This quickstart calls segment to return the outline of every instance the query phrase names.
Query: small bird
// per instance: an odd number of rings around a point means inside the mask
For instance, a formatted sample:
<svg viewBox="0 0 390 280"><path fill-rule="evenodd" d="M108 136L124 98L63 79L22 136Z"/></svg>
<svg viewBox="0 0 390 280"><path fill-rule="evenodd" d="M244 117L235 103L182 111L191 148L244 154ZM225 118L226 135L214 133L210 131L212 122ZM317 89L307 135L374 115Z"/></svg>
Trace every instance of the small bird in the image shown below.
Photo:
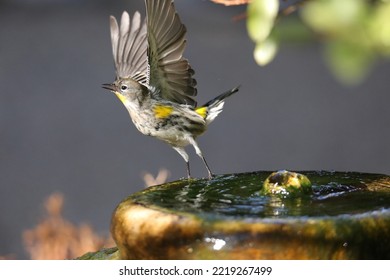
<svg viewBox="0 0 390 280"><path fill-rule="evenodd" d="M145 135L156 137L172 146L185 160L188 178L191 177L189 161L189 157L184 147L191 144L207 168L210 180L213 175L195 139L206 131L208 126L222 110L225 98L238 91L238 86L223 93L202 106L198 107L194 98L197 94L196 81L193 77L195 73L183 55L186 44L186 28L182 23L175 9L173 0L145 0L147 17L142 22L140 14L137 10L131 20L127 11L123 12L119 26L115 17L110 16L110 26L113 54L116 71L116 78L113 83L103 84L103 88L107 89L114 93L125 106L136 128Z"/></svg>

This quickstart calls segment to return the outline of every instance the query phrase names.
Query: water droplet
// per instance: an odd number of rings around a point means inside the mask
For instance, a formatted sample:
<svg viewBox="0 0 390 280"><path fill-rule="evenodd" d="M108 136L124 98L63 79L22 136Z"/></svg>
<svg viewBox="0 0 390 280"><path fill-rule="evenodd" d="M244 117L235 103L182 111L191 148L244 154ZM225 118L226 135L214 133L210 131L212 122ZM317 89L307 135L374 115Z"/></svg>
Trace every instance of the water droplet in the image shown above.
<svg viewBox="0 0 390 280"><path fill-rule="evenodd" d="M223 248L226 244L226 241L222 239L215 238L211 238L207 237L206 236L205 241L209 243L214 243L213 248L215 250L219 250Z"/></svg>

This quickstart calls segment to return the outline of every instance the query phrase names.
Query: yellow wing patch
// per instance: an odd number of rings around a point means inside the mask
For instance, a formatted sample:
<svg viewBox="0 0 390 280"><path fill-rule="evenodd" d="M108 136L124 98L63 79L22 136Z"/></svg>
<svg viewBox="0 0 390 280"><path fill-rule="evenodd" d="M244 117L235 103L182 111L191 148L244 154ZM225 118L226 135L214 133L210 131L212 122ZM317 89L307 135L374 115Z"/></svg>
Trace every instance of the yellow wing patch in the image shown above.
<svg viewBox="0 0 390 280"><path fill-rule="evenodd" d="M154 107L154 113L156 118L166 118L170 116L173 110L173 108L169 106L159 105L158 105Z"/></svg>
<svg viewBox="0 0 390 280"><path fill-rule="evenodd" d="M206 118L207 114L207 107L200 107L195 109L196 113L198 113L202 118Z"/></svg>

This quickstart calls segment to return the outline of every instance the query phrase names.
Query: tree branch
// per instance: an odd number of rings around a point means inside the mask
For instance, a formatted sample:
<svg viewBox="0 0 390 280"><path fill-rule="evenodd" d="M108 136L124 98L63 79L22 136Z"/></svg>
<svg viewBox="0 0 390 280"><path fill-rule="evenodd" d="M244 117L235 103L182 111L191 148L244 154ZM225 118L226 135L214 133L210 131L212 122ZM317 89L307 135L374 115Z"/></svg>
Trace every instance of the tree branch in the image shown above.
<svg viewBox="0 0 390 280"><path fill-rule="evenodd" d="M226 6L238 5L242 5L247 4L252 0L210 0L213 2L218 4L222 4Z"/></svg>
<svg viewBox="0 0 390 280"><path fill-rule="evenodd" d="M279 15L286 16L296 11L296 10L307 2L312 1L310 0L299 0L294 3L279 11ZM226 6L241 5L247 4L252 1L250 0L210 0L213 2L218 4L222 4ZM288 2L288 0L283 0L284 2ZM240 16L240 20L242 17L243 16Z"/></svg>

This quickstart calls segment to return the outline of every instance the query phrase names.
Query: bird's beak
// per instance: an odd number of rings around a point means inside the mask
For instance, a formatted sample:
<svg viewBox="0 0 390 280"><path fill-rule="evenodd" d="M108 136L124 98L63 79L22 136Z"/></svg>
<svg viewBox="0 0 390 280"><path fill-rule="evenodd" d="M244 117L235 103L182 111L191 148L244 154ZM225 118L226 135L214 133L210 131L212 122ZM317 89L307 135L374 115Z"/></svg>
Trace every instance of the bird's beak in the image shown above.
<svg viewBox="0 0 390 280"><path fill-rule="evenodd" d="M113 92L117 91L117 88L115 84L109 83L111 84L104 84L101 86L105 89L109 90Z"/></svg>

